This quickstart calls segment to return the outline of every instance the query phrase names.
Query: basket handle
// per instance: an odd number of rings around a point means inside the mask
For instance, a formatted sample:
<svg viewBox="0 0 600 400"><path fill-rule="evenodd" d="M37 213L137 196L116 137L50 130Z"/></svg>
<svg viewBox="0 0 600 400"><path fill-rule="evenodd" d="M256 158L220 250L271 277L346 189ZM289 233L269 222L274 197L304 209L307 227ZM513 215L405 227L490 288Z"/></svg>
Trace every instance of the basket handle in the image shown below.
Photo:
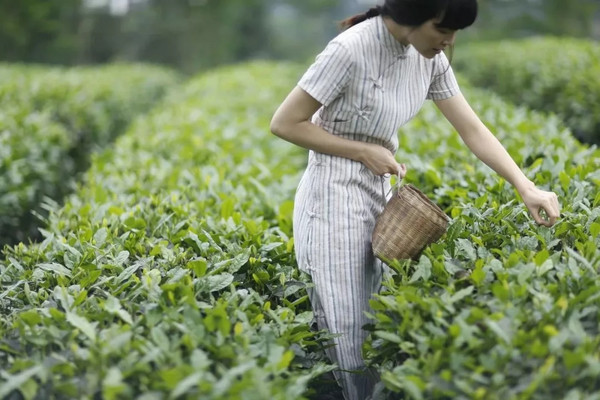
<svg viewBox="0 0 600 400"><path fill-rule="evenodd" d="M391 192L392 193L394 190L396 194L399 190L404 184L403 179L399 177L398 178L396 182L393 186L391 186L385 197L387 199Z"/></svg>

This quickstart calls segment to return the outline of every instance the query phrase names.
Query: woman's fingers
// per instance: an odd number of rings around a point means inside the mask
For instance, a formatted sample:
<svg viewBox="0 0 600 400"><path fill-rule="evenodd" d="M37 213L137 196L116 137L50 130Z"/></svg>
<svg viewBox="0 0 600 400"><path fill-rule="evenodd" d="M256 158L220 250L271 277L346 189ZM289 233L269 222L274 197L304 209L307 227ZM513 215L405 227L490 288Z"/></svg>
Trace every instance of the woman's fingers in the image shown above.
<svg viewBox="0 0 600 400"><path fill-rule="evenodd" d="M551 191L549 200L548 205L543 207L545 211L548 218L547 220L550 224L550 226L554 225L554 224L560 215L560 207L558 201L557 195Z"/></svg>
<svg viewBox="0 0 600 400"><path fill-rule="evenodd" d="M558 201L557 195L552 192L548 192L548 195L545 200L545 204L542 204L542 209L543 207L547 217L546 221L550 224L546 226L552 226L560 216L560 207Z"/></svg>
<svg viewBox="0 0 600 400"><path fill-rule="evenodd" d="M406 164L399 164L396 160L393 153L388 149L382 146L373 144L365 144L367 151L360 161L372 172L376 175L388 177L390 175L396 175L401 179L406 175Z"/></svg>
<svg viewBox="0 0 600 400"><path fill-rule="evenodd" d="M532 215L535 221L539 224L548 227L553 226L556 222L560 215L560 207L556 193L540 191L540 196L533 203L530 209ZM544 215L541 214L543 210Z"/></svg>
<svg viewBox="0 0 600 400"><path fill-rule="evenodd" d="M542 208L539 209L535 210L534 211L533 209L531 213L535 221L540 225L547 226L545 227L550 227L555 223L555 219L553 220L549 216L546 220L541 214L541 210L545 210L543 211L548 215L546 210Z"/></svg>
<svg viewBox="0 0 600 400"><path fill-rule="evenodd" d="M390 175L394 175L398 176L399 179L403 179L406 174L407 169L405 164L399 164L395 162L394 163L390 165L390 167L389 172L384 173L383 176L385 177L389 177Z"/></svg>
<svg viewBox="0 0 600 400"><path fill-rule="evenodd" d="M399 179L403 179L405 177L407 170L406 166L404 163L400 163L402 164L399 164L399 170L398 175Z"/></svg>

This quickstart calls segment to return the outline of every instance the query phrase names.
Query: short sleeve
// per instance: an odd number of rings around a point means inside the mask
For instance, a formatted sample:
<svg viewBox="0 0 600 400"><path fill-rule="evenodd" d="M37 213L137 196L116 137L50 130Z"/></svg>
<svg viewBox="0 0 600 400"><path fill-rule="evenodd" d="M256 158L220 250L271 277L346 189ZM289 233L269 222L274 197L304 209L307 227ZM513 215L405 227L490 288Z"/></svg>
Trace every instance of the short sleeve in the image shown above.
<svg viewBox="0 0 600 400"><path fill-rule="evenodd" d="M433 76L432 79L427 96L427 100L443 100L451 97L460 92L458 84L452 69L447 58L444 53L440 53L434 60Z"/></svg>
<svg viewBox="0 0 600 400"><path fill-rule="evenodd" d="M315 61L304 74L297 85L304 90L323 105L327 106L343 92L347 85L349 80L352 63L351 55L348 49L337 41L332 41L327 46L317 57Z"/></svg>

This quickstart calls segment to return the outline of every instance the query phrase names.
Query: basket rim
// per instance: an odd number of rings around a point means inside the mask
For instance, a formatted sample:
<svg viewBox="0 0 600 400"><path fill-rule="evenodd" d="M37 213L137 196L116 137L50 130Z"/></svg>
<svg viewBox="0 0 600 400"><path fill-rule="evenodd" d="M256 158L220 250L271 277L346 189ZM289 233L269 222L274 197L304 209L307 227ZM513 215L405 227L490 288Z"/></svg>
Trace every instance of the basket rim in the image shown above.
<svg viewBox="0 0 600 400"><path fill-rule="evenodd" d="M406 184L401 186L397 192L393 195L400 197L402 196L402 190L408 190L412 193L417 195L421 199L423 204L436 214L441 217L448 223L450 219L446 213L426 195L420 190L411 184ZM426 214L422 210L417 208L422 214Z"/></svg>

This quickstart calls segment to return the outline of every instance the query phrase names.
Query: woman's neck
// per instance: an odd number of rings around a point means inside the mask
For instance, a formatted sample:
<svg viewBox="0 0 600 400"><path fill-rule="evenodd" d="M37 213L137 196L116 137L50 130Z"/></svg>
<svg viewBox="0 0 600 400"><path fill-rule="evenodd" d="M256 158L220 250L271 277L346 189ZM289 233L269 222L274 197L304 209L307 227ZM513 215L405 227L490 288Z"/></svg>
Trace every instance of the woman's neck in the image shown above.
<svg viewBox="0 0 600 400"><path fill-rule="evenodd" d="M400 25L393 21L390 17L384 16L383 21L388 30L395 39L402 44L406 46L410 44L410 42L408 39L411 29L411 27Z"/></svg>

